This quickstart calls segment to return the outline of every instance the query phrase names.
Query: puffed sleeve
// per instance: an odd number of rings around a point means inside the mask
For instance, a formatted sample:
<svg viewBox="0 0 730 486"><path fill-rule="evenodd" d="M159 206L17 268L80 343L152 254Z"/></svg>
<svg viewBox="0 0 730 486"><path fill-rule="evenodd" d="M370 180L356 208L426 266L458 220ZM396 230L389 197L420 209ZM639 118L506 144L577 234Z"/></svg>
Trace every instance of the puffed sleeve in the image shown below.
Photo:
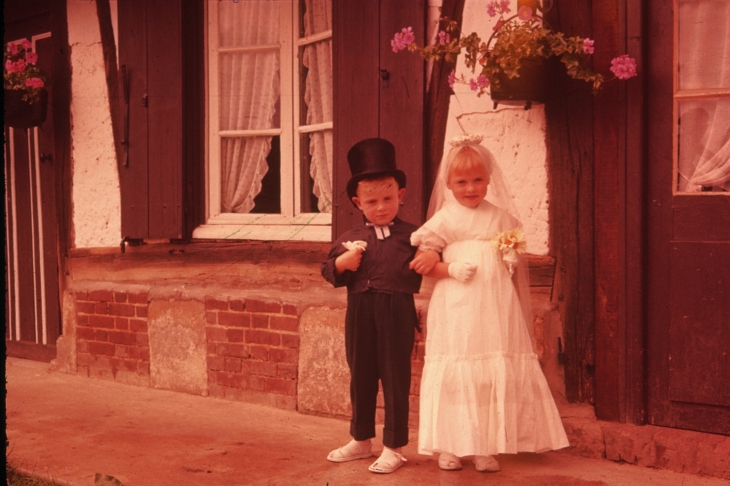
<svg viewBox="0 0 730 486"><path fill-rule="evenodd" d="M440 253L446 245L445 240L424 225L413 233L411 236L411 245L418 247L419 250L423 251L434 250Z"/></svg>

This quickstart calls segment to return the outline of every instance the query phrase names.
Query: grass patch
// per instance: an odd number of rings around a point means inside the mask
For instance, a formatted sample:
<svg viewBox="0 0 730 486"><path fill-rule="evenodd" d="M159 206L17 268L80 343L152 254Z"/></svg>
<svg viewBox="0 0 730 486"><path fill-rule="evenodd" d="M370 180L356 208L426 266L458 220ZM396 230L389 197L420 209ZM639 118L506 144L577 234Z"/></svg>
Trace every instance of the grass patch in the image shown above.
<svg viewBox="0 0 730 486"><path fill-rule="evenodd" d="M12 466L6 459L6 468L7 486L63 486L62 483L46 479L19 471L15 466Z"/></svg>

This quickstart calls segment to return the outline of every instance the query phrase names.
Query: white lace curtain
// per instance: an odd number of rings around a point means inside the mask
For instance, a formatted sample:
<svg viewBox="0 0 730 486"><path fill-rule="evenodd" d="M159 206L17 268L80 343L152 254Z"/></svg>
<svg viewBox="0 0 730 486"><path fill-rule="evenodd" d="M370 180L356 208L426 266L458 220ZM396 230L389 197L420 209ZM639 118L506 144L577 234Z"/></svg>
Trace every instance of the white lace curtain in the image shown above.
<svg viewBox="0 0 730 486"><path fill-rule="evenodd" d="M278 128L277 107L280 96L279 50L269 49L252 52L228 52L221 55L219 65L220 115L219 130L258 130ZM221 141L221 212L248 213L254 208L254 199L261 191L261 182L268 169L266 160L271 148L272 136L223 137ZM276 45L280 42L279 26L280 16L278 0L220 2L220 47L243 47ZM302 62L309 69L304 88L304 99L307 106L306 124L310 125L332 121L332 43L330 39L304 46ZM310 133L309 151L311 158L310 172L313 180L313 192L317 198L320 212L331 212L332 200L332 129ZM331 30L331 0L305 0L304 36Z"/></svg>
<svg viewBox="0 0 730 486"><path fill-rule="evenodd" d="M252 52L231 52L222 54L219 59L220 130L257 130L274 128L274 117L280 93L279 68L279 53L277 49ZM272 137L268 136L221 138L221 212L248 213L254 206L254 199L261 190L261 182L268 169L266 159L270 150ZM241 47L275 45L279 43L279 1L244 1L240 2L220 2L219 20L219 43L221 47Z"/></svg>
<svg viewBox="0 0 730 486"><path fill-rule="evenodd" d="M305 46L302 57L303 65L309 70L306 80L304 100L307 106L306 124L309 125L333 121L332 62L332 38ZM318 200L319 212L328 213L332 212L332 190L333 150L332 129L311 133L309 151L311 158L310 173L314 182L313 191ZM306 10L304 17L304 35L308 36L332 29L331 0L305 0Z"/></svg>
<svg viewBox="0 0 730 486"><path fill-rule="evenodd" d="M712 187L730 190L730 96L682 101L680 107L679 170L680 174L679 191L696 192L705 187ZM730 3L726 0L691 0L680 2L677 14L679 19L679 90L730 88Z"/></svg>

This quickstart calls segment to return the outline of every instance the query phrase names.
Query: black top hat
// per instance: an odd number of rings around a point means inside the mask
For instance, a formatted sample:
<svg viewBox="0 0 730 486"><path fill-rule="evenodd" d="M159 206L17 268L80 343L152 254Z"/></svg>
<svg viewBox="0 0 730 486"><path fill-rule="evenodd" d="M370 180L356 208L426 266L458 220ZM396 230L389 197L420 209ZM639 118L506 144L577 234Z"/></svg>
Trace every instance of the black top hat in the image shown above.
<svg viewBox="0 0 730 486"><path fill-rule="evenodd" d="M382 138L369 138L356 143L349 151L347 156L352 176L347 184L347 194L350 199L356 196L357 184L363 179L380 176L393 176L399 184L399 188L404 188L406 184L406 174L396 168L395 151L393 144Z"/></svg>

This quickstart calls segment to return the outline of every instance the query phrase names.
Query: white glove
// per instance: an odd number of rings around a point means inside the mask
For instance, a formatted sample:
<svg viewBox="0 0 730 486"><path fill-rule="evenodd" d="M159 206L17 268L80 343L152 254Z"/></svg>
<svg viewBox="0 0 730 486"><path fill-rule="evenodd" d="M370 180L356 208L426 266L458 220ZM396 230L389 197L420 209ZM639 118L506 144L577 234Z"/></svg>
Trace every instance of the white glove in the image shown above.
<svg viewBox="0 0 730 486"><path fill-rule="evenodd" d="M353 251L351 250L356 250L365 251L367 246L367 241L357 240L355 241L351 241L343 242L342 245L348 250Z"/></svg>
<svg viewBox="0 0 730 486"><path fill-rule="evenodd" d="M503 262L508 266L508 270L511 276L514 274L514 266L519 262L518 253L514 250L510 249L504 251L502 257Z"/></svg>
<svg viewBox="0 0 730 486"><path fill-rule="evenodd" d="M519 258L517 252L514 250L511 249L504 251L502 257L503 262L509 265L515 265L519 262Z"/></svg>
<svg viewBox="0 0 730 486"><path fill-rule="evenodd" d="M460 282L464 283L470 280L475 274L478 266L471 263L465 262L450 262L448 268L448 274Z"/></svg>

